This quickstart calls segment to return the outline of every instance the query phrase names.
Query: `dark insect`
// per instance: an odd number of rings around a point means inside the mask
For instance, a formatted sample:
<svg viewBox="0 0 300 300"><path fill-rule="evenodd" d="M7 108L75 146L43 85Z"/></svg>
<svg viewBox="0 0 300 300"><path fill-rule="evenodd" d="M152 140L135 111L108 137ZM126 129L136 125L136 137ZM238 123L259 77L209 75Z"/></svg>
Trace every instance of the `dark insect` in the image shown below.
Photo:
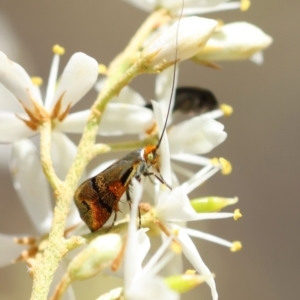
<svg viewBox="0 0 300 300"><path fill-rule="evenodd" d="M184 114L189 113L195 115L201 114L218 108L218 102L214 94L210 90L198 87L178 87L176 90L173 112L180 112ZM152 109L152 105L147 103L146 107Z"/></svg>
<svg viewBox="0 0 300 300"><path fill-rule="evenodd" d="M96 176L87 180L80 185L76 191L75 196L75 202L78 208L81 217L90 229L91 231L95 231L101 228L109 218L114 211L115 213L114 223L119 209L118 204L121 197L126 192L127 196L127 200L130 200L129 190L128 189L132 179L135 178L140 181L142 175L147 176L153 175L161 182L166 185L171 189L169 185L163 179L159 171L158 164L159 155L157 153L161 140L161 138L156 146L149 146L132 151L123 158L116 162ZM148 171L150 167L154 167L158 174L153 173Z"/></svg>

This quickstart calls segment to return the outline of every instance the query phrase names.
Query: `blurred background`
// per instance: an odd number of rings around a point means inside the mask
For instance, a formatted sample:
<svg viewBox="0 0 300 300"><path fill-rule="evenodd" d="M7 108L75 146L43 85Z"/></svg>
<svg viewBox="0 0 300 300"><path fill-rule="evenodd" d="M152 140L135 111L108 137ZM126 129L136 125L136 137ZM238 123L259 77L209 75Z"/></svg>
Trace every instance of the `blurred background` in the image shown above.
<svg viewBox="0 0 300 300"><path fill-rule="evenodd" d="M213 151L210 156L223 156L233 163L233 173L229 176L216 175L197 190L196 196L216 195L229 197L238 196L240 200L238 205L244 217L237 222L222 220L192 224L202 230L230 240L242 240L243 250L233 254L226 248L203 241L196 241L199 251L210 270L216 274L216 283L221 300L238 299L248 300L259 299L270 300L299 299L298 293L300 261L299 220L300 207L299 200L299 162L300 144L299 140L300 92L299 76L300 62L299 51L300 41L297 23L300 7L299 0L279 1L266 0L253 2L248 12L232 11L206 15L229 22L244 20L257 25L274 39L274 43L265 53L265 63L260 67L248 61L221 63L222 71L217 71L187 62L181 65L179 85L201 86L212 90L220 102L232 105L235 113L229 118L221 119L228 134L227 140ZM0 0L0 50L23 66L31 76L41 76L46 84L52 57L51 47L57 43L66 48L66 54L62 57L61 70L73 52L82 51L93 57L100 63L107 64L121 51L147 14L119 0L106 1L100 0L78 1L71 0L57 1L46 1L30 0L24 1ZM7 162L10 156L10 145L0 145L0 187L1 191L0 214L0 232L10 234L24 234L32 232L33 228L13 189ZM0 269L0 299L29 299L32 282L23 263ZM99 286L104 284L95 278L89 281L74 284L78 299L95 299L99 294ZM131 84L148 100L154 97L154 76L145 75ZM204 285L185 295L184 299L211 299L209 289ZM87 107L87 102L82 107Z"/></svg>

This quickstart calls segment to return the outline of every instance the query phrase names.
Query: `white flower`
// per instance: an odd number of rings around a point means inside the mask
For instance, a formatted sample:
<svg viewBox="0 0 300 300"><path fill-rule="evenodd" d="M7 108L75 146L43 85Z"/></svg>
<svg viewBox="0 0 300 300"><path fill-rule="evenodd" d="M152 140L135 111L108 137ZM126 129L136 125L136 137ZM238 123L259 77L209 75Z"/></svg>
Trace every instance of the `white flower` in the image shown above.
<svg viewBox="0 0 300 300"><path fill-rule="evenodd" d="M150 241L146 233L147 229L136 229L136 217L138 209L138 204L141 198L142 190L141 186L135 181L133 181L134 186L133 203L131 213L131 217L128 230L128 235L124 260L124 294L127 300L138 300L142 299L149 300L155 299L160 300L170 299L171 300L175 300L179 299L179 295L166 286L162 278L157 275L158 273L174 255L173 253L169 253L162 258L162 255L170 244L172 240L172 237L167 239L161 246L146 265L142 266L143 261L150 248Z"/></svg>
<svg viewBox="0 0 300 300"><path fill-rule="evenodd" d="M211 176L221 169L221 165L215 165L207 160L205 164L205 167L195 174L186 182L171 191L159 188L157 189L156 204L155 208L156 216L163 231L172 232L176 229L180 229L177 238L182 246L183 252L187 258L198 272L203 275L210 275L211 273L201 258L196 248L188 235L189 231L176 224L176 222L184 222L197 220L233 217L233 213L196 213L191 206L188 198L186 195L196 188ZM169 146L168 143L169 136L165 135L162 140L160 148L162 159L161 172L164 179L170 183L172 178L171 171ZM162 107L159 103L153 102L154 113L157 121L159 132L161 133L163 126L163 111ZM211 289L212 295L214 300L218 298L215 283L213 277L209 276L207 282ZM198 157L201 163L205 159L192 154L184 153L182 161L186 159L186 155L193 161L197 162ZM218 238L215 239L209 235L210 240L217 242ZM189 147L178 148L182 150L188 149ZM178 154L177 157L178 158L182 154ZM181 142L179 137L179 146ZM197 143L197 138L194 142ZM199 142L201 145L201 138Z"/></svg>
<svg viewBox="0 0 300 300"><path fill-rule="evenodd" d="M184 2L183 15L193 15L211 12L214 11L233 9L242 7L240 1L216 0L185 0ZM161 7L171 11L175 14L179 14L181 10L182 5L182 1L166 0L146 0L142 1L138 0L124 0L141 9L149 12ZM229 1L231 3L225 3Z"/></svg>
<svg viewBox="0 0 300 300"><path fill-rule="evenodd" d="M251 57L256 53L265 49L272 43L272 38L266 34L259 28L251 24L244 22L236 22L222 26L218 31L214 33L204 47L195 57L196 60L201 61L239 60L243 59L247 59Z"/></svg>
<svg viewBox="0 0 300 300"><path fill-rule="evenodd" d="M214 20L194 16L183 18L173 24L168 28L159 34L145 46L142 52L142 56L145 60L149 61L149 65L155 70L161 70L175 63L175 61L181 61L192 57L201 50L215 29L218 23Z"/></svg>
<svg viewBox="0 0 300 300"><path fill-rule="evenodd" d="M49 233L52 222L53 213L50 189L40 164L35 145L29 139L23 139L13 144L12 158L10 167L14 186L20 200L36 231L30 235L39 236L36 240L38 243L38 239ZM9 264L18 257L17 253L20 255L22 248L13 241L15 236L0 235L0 240L4 254L0 256L0 265L1 267ZM67 220L67 228L70 228L81 223L79 216L74 204L72 204L69 216ZM61 164L61 172L65 172L64 168L64 164Z"/></svg>

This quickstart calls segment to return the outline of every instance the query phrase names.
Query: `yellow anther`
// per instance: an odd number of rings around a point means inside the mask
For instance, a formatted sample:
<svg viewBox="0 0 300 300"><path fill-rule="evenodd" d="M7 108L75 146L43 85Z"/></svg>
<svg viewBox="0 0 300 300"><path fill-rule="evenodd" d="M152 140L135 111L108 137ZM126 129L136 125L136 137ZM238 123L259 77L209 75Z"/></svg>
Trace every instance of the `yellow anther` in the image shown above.
<svg viewBox="0 0 300 300"><path fill-rule="evenodd" d="M231 173L232 171L232 167L231 163L227 160L223 158L219 158L219 162L221 163L222 169L221 171L223 175L227 175Z"/></svg>
<svg viewBox="0 0 300 300"><path fill-rule="evenodd" d="M172 233L174 236L178 236L179 234L179 229L178 228L174 228L172 231Z"/></svg>
<svg viewBox="0 0 300 300"><path fill-rule="evenodd" d="M230 249L231 252L236 252L242 249L242 245L240 241L234 241L232 244L231 248Z"/></svg>
<svg viewBox="0 0 300 300"><path fill-rule="evenodd" d="M107 67L103 64L99 64L98 67L98 73L101 74L106 75L107 73Z"/></svg>
<svg viewBox="0 0 300 300"><path fill-rule="evenodd" d="M177 254L181 254L182 252L182 248L180 244L176 242L172 242L171 244L171 248L173 252Z"/></svg>
<svg viewBox="0 0 300 300"><path fill-rule="evenodd" d="M54 54L63 55L65 53L65 49L62 47L56 44L56 45L53 46L52 50Z"/></svg>
<svg viewBox="0 0 300 300"><path fill-rule="evenodd" d="M34 85L39 87L40 86L42 85L43 81L44 80L40 77L31 77L31 80Z"/></svg>
<svg viewBox="0 0 300 300"><path fill-rule="evenodd" d="M210 160L212 164L212 165L217 166L219 165L219 159L217 158L214 158L210 159Z"/></svg>
<svg viewBox="0 0 300 300"><path fill-rule="evenodd" d="M251 1L249 0L241 0L240 10L243 11L244 11L248 10L251 4Z"/></svg>
<svg viewBox="0 0 300 300"><path fill-rule="evenodd" d="M223 112L225 114L223 115L227 117L229 116L233 113L233 109L232 106L226 104L222 104L221 103L220 108Z"/></svg>
<svg viewBox="0 0 300 300"><path fill-rule="evenodd" d="M242 217L242 215L240 211L240 209L235 209L234 214L234 220L236 221Z"/></svg>
<svg viewBox="0 0 300 300"><path fill-rule="evenodd" d="M195 275L196 273L196 271L192 269L187 269L189 270L186 270L185 274L188 275Z"/></svg>

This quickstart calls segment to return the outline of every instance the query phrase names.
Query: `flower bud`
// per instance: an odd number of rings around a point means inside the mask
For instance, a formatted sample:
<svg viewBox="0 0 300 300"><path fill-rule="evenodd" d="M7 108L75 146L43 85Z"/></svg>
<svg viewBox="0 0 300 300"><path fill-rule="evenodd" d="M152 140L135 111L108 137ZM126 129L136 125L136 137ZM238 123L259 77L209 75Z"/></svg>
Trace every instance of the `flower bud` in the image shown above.
<svg viewBox="0 0 300 300"><path fill-rule="evenodd" d="M190 201L191 205L193 208L197 213L212 212L216 212L221 210L229 205L232 205L238 202L238 198L237 197L233 198L225 198L212 196L210 197L197 198Z"/></svg>
<svg viewBox="0 0 300 300"><path fill-rule="evenodd" d="M205 282L208 278L208 276L203 276L195 274L179 274L181 275L170 276L164 279L164 280L168 287L177 292L182 294L183 293L187 292L193 289L199 285ZM213 274L210 275L213 276Z"/></svg>
<svg viewBox="0 0 300 300"><path fill-rule="evenodd" d="M141 56L146 60L146 67L148 67L154 71L161 71L167 67L175 63L175 60L179 61L187 59L193 56L201 50L217 26L216 20L197 17L196 16L183 18L176 22L166 30L164 31L148 44L144 49ZM177 50L177 54L175 58L176 48ZM178 21L179 22L179 28L178 29Z"/></svg>
<svg viewBox="0 0 300 300"><path fill-rule="evenodd" d="M112 233L97 237L72 260L68 266L67 272L71 280L82 280L87 279L96 275L106 267L110 265L120 252L122 245L122 240L120 235Z"/></svg>
<svg viewBox="0 0 300 300"><path fill-rule="evenodd" d="M194 57L195 61L200 62L227 60L238 60L247 59L256 53L268 47L272 42L272 38L257 27L247 22L235 22L222 26L220 30L214 33L210 38L203 49Z"/></svg>

